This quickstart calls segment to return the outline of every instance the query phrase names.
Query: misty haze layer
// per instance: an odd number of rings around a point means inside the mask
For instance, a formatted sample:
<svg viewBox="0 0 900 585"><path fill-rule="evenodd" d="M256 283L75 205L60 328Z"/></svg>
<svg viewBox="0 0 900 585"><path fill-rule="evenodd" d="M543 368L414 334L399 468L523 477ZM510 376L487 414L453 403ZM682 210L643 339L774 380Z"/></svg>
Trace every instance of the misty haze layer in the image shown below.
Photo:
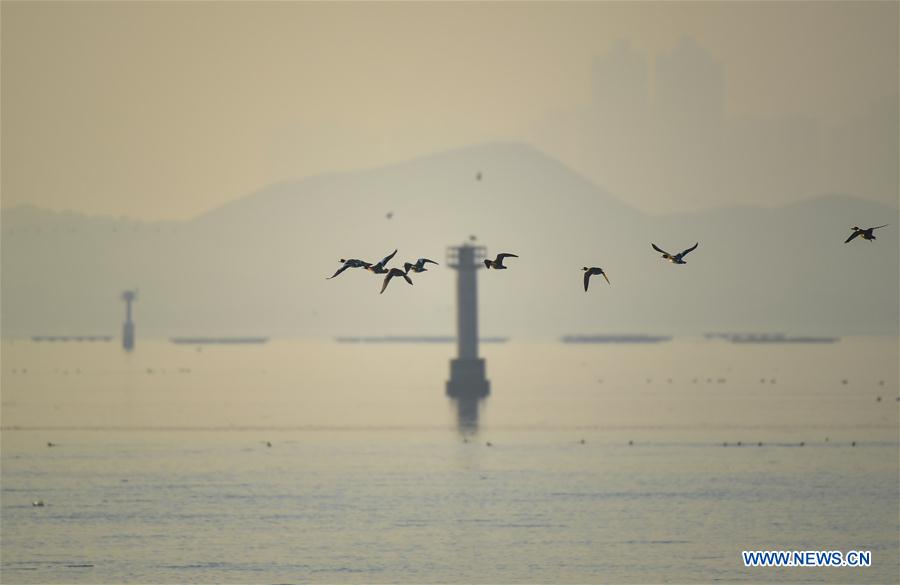
<svg viewBox="0 0 900 585"><path fill-rule="evenodd" d="M736 204L782 205L833 191L896 206L898 192L898 72L900 68L897 2L813 2L325 3L319 2L220 3L2 2L3 204L159 219L187 219L277 181L380 166L451 148L497 140L527 141L642 210L670 212Z"/></svg>
<svg viewBox="0 0 900 585"><path fill-rule="evenodd" d="M6 336L57 333L117 333L124 311L116 296L125 287L141 289L135 312L139 335L214 334L258 334L284 336L412 334L453 334L455 273L443 265L445 248L475 236L491 255L505 250L521 256L506 272L483 271L478 275L482 334L547 338L569 333L670 333L691 335L720 330L817 334L898 334L898 209L847 196L829 195L782 207L728 207L700 213L657 215L639 212L531 146L497 142L443 153L382 168L277 184L189 221L149 223L22 208L6 211L2 219L2 317ZM397 247L394 266L426 256L443 264L413 278L415 286L391 287L380 296L381 277L352 269L329 281L341 257L377 261ZM603 266L612 282L583 292L581 266ZM683 266L669 265L650 247L651 242L674 253L699 242ZM867 226L893 224L877 232L878 240L843 243L853 225Z"/></svg>

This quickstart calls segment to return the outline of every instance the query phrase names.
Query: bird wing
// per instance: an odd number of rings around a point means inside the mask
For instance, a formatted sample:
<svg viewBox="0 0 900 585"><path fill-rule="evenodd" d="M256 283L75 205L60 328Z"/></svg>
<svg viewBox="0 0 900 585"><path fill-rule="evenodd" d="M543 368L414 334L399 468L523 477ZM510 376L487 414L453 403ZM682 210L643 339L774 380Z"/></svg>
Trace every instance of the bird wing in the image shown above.
<svg viewBox="0 0 900 585"><path fill-rule="evenodd" d="M393 276L393 272L388 272L383 281L382 290L381 288L380 294L383 294L390 281Z"/></svg>
<svg viewBox="0 0 900 585"><path fill-rule="evenodd" d="M405 273L401 275L404 277L403 278L407 281L408 284L412 285L413 283L410 277Z"/></svg>
<svg viewBox="0 0 900 585"><path fill-rule="evenodd" d="M608 284L612 284L609 281L608 277L605 272L601 272L601 273L604 277L606 280Z"/></svg>
<svg viewBox="0 0 900 585"><path fill-rule="evenodd" d="M685 256L689 253L697 248L699 244L699 242L698 241L695 245L689 248L681 253L680 256Z"/></svg>
<svg viewBox="0 0 900 585"><path fill-rule="evenodd" d="M653 243L651 243L652 248L657 251L663 254L668 256L669 254L657 246Z"/></svg>
<svg viewBox="0 0 900 585"><path fill-rule="evenodd" d="M432 260L425 258L420 258L417 262L423 265L426 263L432 263L438 265L440 264Z"/></svg>
<svg viewBox="0 0 900 585"><path fill-rule="evenodd" d="M858 230L855 230L845 241L845 243L848 243L855 238L862 232Z"/></svg>
<svg viewBox="0 0 900 585"><path fill-rule="evenodd" d="M589 270L584 272L584 290L587 291L588 289L590 278L592 274L592 270Z"/></svg>
<svg viewBox="0 0 900 585"><path fill-rule="evenodd" d="M885 224L883 225L871 228L869 229L873 230L882 228L887 226L890 224Z"/></svg>
<svg viewBox="0 0 900 585"><path fill-rule="evenodd" d="M331 277L326 277L326 279L331 279L337 276L345 270L350 267L350 263L345 263L342 267L337 270Z"/></svg>
<svg viewBox="0 0 900 585"><path fill-rule="evenodd" d="M497 260L501 261L505 258L509 257L513 257L518 258L518 256L514 254L508 253L501 253L497 255Z"/></svg>
<svg viewBox="0 0 900 585"><path fill-rule="evenodd" d="M381 266L385 266L394 256L397 252L396 248L393 252L384 258L383 258L379 264L381 264Z"/></svg>
<svg viewBox="0 0 900 585"><path fill-rule="evenodd" d="M408 273L410 269L414 268L415 266L414 264L407 262L406 261L403 265L404 269L404 273Z"/></svg>

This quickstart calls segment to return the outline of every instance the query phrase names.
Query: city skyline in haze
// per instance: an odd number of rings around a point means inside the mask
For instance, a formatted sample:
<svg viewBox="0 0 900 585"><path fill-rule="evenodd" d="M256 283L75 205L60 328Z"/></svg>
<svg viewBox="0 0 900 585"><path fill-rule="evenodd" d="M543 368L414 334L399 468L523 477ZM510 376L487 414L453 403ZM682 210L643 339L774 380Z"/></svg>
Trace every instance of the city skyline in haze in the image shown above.
<svg viewBox="0 0 900 585"><path fill-rule="evenodd" d="M489 141L525 142L559 160L636 209L658 213L738 205L779 206L833 192L896 206L898 189L898 7L897 3L437 4L176 3L172 4L2 3L3 207L22 205L144 219L189 219L278 182L334 172L355 172Z"/></svg>

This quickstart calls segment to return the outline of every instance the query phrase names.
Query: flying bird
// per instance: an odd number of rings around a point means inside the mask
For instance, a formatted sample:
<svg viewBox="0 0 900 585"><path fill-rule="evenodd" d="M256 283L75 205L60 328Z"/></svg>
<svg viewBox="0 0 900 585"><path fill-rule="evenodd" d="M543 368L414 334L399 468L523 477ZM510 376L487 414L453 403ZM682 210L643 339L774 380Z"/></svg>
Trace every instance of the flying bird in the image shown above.
<svg viewBox="0 0 900 585"><path fill-rule="evenodd" d="M393 252L384 258L379 262L373 265L366 266L366 269L371 271L377 274L383 274L388 272L385 266L393 257L397 252L396 248Z"/></svg>
<svg viewBox="0 0 900 585"><path fill-rule="evenodd" d="M866 229L862 229L857 226L852 227L853 232L845 241L845 243L848 243L855 238L859 236L866 240L872 241L876 240L876 236L873 234L874 230L879 229L885 227L890 224L884 224L884 225L873 227Z"/></svg>
<svg viewBox="0 0 900 585"><path fill-rule="evenodd" d="M686 255L698 247L699 242L693 246L675 255L671 255L655 245L656 244L650 243L653 249L661 253L663 258L668 260L669 262L677 264L687 264L683 259Z"/></svg>
<svg viewBox="0 0 900 585"><path fill-rule="evenodd" d="M345 259L341 258L339 261L344 264L330 277L326 277L326 279L331 279L337 276L345 270L349 268L368 268L372 265L369 263L361 260L355 259Z"/></svg>
<svg viewBox="0 0 900 585"><path fill-rule="evenodd" d="M398 268L391 268L387 273L383 281L382 290L381 288L380 295L384 292L392 278L396 276L401 276L406 280L408 284L412 285L413 283L411 279L407 275L404 271Z"/></svg>
<svg viewBox="0 0 900 585"><path fill-rule="evenodd" d="M408 262L404 263L404 269L405 273L412 271L415 273L420 273L428 270L423 266L427 263L432 263L438 266L438 263L432 260L425 258L420 258L414 263L410 263Z"/></svg>
<svg viewBox="0 0 900 585"><path fill-rule="evenodd" d="M518 258L518 256L514 254L508 253L499 253L494 260L486 259L484 260L485 266L489 269L493 268L498 270L503 269L507 269L508 267L503 265L503 260L508 257Z"/></svg>
<svg viewBox="0 0 900 585"><path fill-rule="evenodd" d="M584 275L584 288L587 292L589 284L590 277L594 275L602 275L606 280L609 284L609 280L607 275L603 269L598 267L583 267Z"/></svg>

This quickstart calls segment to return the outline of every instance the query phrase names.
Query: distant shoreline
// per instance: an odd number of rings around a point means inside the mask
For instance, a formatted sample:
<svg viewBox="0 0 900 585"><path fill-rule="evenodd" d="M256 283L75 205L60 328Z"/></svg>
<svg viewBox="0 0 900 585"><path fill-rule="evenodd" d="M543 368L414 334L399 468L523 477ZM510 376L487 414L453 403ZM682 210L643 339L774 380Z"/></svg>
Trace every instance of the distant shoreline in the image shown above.
<svg viewBox="0 0 900 585"><path fill-rule="evenodd" d="M616 335L566 335L560 338L560 342L568 344L573 343L658 343L672 340L672 336L655 336L640 334L618 334Z"/></svg>
<svg viewBox="0 0 900 585"><path fill-rule="evenodd" d="M338 343L456 343L456 336L350 336L343 336L333 338ZM507 337L484 337L479 339L479 343L506 343L510 339Z"/></svg>

